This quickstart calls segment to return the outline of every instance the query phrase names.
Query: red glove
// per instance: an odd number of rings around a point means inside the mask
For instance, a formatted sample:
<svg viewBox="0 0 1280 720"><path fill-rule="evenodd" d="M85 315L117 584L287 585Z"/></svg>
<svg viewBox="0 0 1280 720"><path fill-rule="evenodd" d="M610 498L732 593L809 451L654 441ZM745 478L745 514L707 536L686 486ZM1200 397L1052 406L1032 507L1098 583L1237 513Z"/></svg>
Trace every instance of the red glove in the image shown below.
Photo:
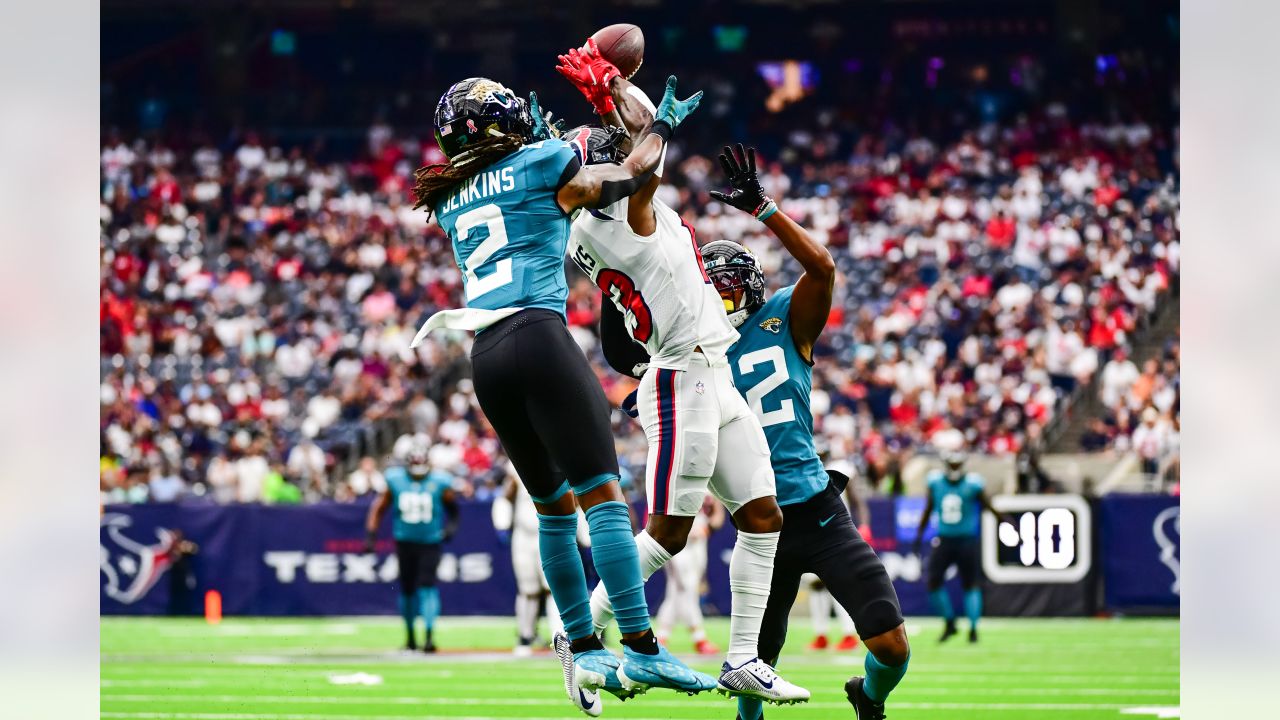
<svg viewBox="0 0 1280 720"><path fill-rule="evenodd" d="M570 49L567 55L558 56L560 63L555 69L565 77L584 95L594 108L597 114L603 115L613 111L615 106L609 87L611 79L621 76L619 70L611 63L601 56L593 39L588 39L586 46L581 49Z"/></svg>

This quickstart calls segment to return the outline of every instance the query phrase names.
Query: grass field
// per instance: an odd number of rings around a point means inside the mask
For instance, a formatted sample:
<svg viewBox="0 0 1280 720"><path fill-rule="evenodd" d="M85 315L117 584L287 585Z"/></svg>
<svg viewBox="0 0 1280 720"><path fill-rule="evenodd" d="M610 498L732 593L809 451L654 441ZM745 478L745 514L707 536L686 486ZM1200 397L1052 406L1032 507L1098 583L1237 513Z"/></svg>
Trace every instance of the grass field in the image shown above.
<svg viewBox="0 0 1280 720"><path fill-rule="evenodd" d="M103 718L199 720L268 720L381 718L385 720L429 720L433 718L584 718L564 698L558 662L549 654L515 660L508 650L514 634L512 619L444 618L436 640L446 651L433 657L399 652L403 632L396 618L308 619L229 619L214 627L196 619L101 619L101 706ZM981 644L969 646L962 636L940 646L935 642L941 623L931 619L908 620L913 651L910 671L887 705L890 720L1067 719L1176 717L1179 703L1179 632L1176 620L985 620ZM781 665L787 678L813 691L810 704L766 711L767 718L806 720L854 717L841 688L850 674L861 674L862 653L806 652L811 637L803 619L796 623ZM715 693L692 697L654 690L622 705L606 694L605 718L668 719L734 718L734 704ZM701 670L715 674L720 658L685 657ZM723 648L728 623L717 618L708 629ZM691 646L679 633L671 648L682 656ZM337 684L354 677L378 684Z"/></svg>

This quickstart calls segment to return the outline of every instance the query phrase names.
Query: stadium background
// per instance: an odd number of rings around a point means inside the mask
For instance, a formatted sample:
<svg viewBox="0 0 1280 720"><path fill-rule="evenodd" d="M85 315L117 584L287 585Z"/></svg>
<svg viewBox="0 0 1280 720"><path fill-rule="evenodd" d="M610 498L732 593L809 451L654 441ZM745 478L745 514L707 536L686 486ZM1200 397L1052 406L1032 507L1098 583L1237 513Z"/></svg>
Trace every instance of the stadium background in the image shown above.
<svg viewBox="0 0 1280 720"><path fill-rule="evenodd" d="M404 3L345 1L182 5L146 1L104 2L102 23L101 440L105 613L196 614L208 588L223 592L229 610L269 615L395 612L389 574L370 584L344 558L358 553L364 507L403 434L426 431L433 441L433 464L452 469L470 506L452 561L459 581L489 573L478 587L445 584L446 615L510 608L509 570L484 505L501 481L505 461L469 390L466 336L435 337L414 353L407 341L431 311L460 305L460 278L443 235L410 207L411 170L438 157L429 130L434 101L450 81L471 75L490 75L576 124L589 120L588 107L552 70L554 55L609 22L633 21L646 31L645 88L670 72L708 97L671 149L668 199L705 239L734 238L760 253L774 288L794 280L795 263L745 218L724 213L705 192L721 183L713 155L725 141L747 140L762 149L766 187L831 249L840 269L833 320L815 353L815 431L830 463L853 469L872 500L872 540L894 573L910 615L925 611L909 599L923 591L902 539L918 517L922 478L941 448L964 447L991 484L1012 494L1081 494L1092 509L1092 571L1076 583L990 583L989 609L1000 614L1176 613L1179 416L1178 14L1171 2L708 2L670 6L658 2ZM631 389L601 362L594 330L599 294L570 267L570 325L615 403ZM644 438L632 421L615 413L619 455L631 478L643 475ZM173 548L176 529L200 543L201 552L165 569L138 560ZM104 624L104 635L127 647L148 635ZM714 613L725 583L713 562L706 607Z"/></svg>

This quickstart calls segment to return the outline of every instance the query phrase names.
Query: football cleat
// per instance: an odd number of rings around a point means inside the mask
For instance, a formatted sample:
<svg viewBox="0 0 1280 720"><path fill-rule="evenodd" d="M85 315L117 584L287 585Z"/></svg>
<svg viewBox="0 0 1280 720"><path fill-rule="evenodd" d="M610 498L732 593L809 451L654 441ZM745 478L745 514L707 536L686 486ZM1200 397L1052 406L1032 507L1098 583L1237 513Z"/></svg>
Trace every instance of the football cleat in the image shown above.
<svg viewBox="0 0 1280 720"><path fill-rule="evenodd" d="M665 688L685 692L691 695L716 688L716 680L708 675L693 670L671 654L666 648L659 646L659 652L654 655L648 655L634 651L629 647L624 646L624 655L622 665L617 672L618 678L624 688L637 692L643 692L650 688Z"/></svg>
<svg viewBox="0 0 1280 720"><path fill-rule="evenodd" d="M850 651L856 649L859 644L859 639L854 635L846 635L836 647L836 650L841 651Z"/></svg>
<svg viewBox="0 0 1280 720"><path fill-rule="evenodd" d="M720 650L715 644L704 638L696 642L695 647L696 652L700 655L720 655Z"/></svg>
<svg viewBox="0 0 1280 720"><path fill-rule="evenodd" d="M873 701L865 693L863 689L865 678L856 675L845 683L846 696L855 710L857 720L882 720L886 717L883 703Z"/></svg>
<svg viewBox="0 0 1280 720"><path fill-rule="evenodd" d="M829 644L828 639L826 635L817 635L809 645L808 648L811 650L823 650L827 648Z"/></svg>
<svg viewBox="0 0 1280 720"><path fill-rule="evenodd" d="M567 695L573 704L586 715L597 718L602 712L602 705L598 693L595 689L584 688L578 680L579 672L574 654L571 650L569 638L561 632L554 635L552 647L562 665L564 684Z"/></svg>
<svg viewBox="0 0 1280 720"><path fill-rule="evenodd" d="M754 658L734 668L726 661L722 667L722 671L718 683L718 689L723 694L734 697L752 697L767 702L778 704L789 704L807 702L810 698L810 692L783 679L766 663L758 658Z"/></svg>
<svg viewBox="0 0 1280 720"><path fill-rule="evenodd" d="M944 630L938 641L940 643L945 642L958 633L955 621L951 620L946 623Z"/></svg>
<svg viewBox="0 0 1280 720"><path fill-rule="evenodd" d="M978 633L976 628L971 628L969 634L968 639L969 643L973 644L978 642Z"/></svg>

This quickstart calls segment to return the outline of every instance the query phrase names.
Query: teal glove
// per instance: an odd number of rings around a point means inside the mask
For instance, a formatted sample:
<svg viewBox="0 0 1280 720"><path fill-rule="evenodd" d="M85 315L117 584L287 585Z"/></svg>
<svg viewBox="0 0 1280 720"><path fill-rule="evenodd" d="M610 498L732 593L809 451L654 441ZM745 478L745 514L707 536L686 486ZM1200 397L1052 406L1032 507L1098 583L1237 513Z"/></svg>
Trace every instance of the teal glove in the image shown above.
<svg viewBox="0 0 1280 720"><path fill-rule="evenodd" d="M675 92L677 81L677 77L673 75L668 78L664 94L655 114L655 122L666 122L672 129L682 123L698 106L704 94L700 91L682 101L676 99Z"/></svg>
<svg viewBox="0 0 1280 720"><path fill-rule="evenodd" d="M562 131L563 121L555 121L548 125L553 114L549 112L543 112L538 103L536 92L530 90L528 105L533 119L532 134L534 140L544 140L558 138Z"/></svg>

